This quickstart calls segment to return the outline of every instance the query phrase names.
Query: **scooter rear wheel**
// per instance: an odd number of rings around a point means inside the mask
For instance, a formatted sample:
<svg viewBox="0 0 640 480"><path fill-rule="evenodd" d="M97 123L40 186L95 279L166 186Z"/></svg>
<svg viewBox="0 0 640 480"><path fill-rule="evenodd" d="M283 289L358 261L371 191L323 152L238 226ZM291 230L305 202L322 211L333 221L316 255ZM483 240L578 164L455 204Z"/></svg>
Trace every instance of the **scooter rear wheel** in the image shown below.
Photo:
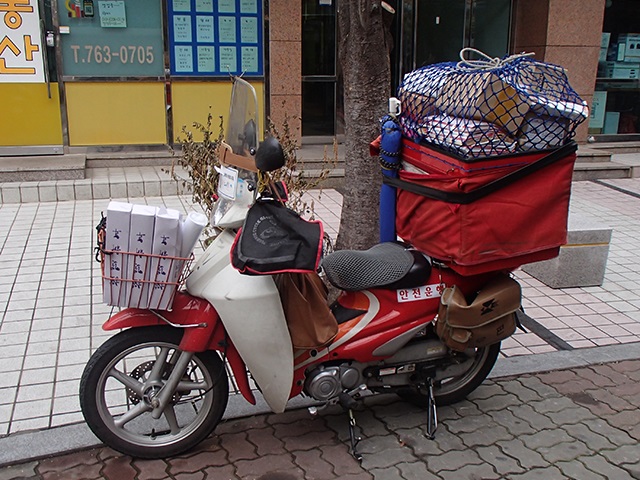
<svg viewBox="0 0 640 480"><path fill-rule="evenodd" d="M93 355L86 366L80 384L80 404L86 422L97 437L110 447L127 455L140 458L163 458L176 455L189 450L206 438L220 421L228 400L228 378L222 361L216 352L210 351L196 353L191 360L168 405L157 420L152 417L152 400L165 383L181 351L177 348L182 337L182 331L169 327L135 328L123 331L106 341Z"/></svg>
<svg viewBox="0 0 640 480"><path fill-rule="evenodd" d="M475 349L475 355L469 363L469 367L461 374L440 379L435 382L434 391L434 397L437 406L443 406L453 404L463 400L484 381L497 361L500 350L500 342L486 347ZM428 394L426 391L406 388L398 391L398 395L409 402L421 407L427 407L428 401Z"/></svg>

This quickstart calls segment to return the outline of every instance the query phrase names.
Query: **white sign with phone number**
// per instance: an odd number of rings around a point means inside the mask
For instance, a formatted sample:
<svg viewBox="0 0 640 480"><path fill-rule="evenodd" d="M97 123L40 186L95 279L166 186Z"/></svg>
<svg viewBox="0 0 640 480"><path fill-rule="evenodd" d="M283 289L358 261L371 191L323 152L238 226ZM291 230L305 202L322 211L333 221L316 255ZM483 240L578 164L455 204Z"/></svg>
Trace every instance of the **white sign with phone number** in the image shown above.
<svg viewBox="0 0 640 480"><path fill-rule="evenodd" d="M397 289L397 299L398 303L417 301L441 297L445 287L445 284L434 284L408 289Z"/></svg>

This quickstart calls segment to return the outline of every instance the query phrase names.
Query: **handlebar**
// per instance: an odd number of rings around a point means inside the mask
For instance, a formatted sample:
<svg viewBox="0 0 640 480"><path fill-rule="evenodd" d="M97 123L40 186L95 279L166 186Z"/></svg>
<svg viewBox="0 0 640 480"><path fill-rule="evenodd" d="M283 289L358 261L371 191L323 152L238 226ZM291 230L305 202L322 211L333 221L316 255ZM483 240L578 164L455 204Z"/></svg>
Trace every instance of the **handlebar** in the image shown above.
<svg viewBox="0 0 640 480"><path fill-rule="evenodd" d="M218 148L218 156L221 164L236 167L256 173L258 172L254 158L236 154L228 144L222 141Z"/></svg>

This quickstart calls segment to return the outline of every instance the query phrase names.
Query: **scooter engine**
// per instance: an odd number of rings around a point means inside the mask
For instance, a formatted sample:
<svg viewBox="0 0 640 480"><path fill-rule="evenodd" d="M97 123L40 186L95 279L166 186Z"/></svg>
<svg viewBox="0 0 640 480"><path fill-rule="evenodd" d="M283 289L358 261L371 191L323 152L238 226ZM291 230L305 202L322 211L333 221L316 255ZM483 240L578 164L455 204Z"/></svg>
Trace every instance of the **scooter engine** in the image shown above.
<svg viewBox="0 0 640 480"><path fill-rule="evenodd" d="M307 376L305 383L305 390L308 395L319 401L327 401L337 396L344 390L352 389L361 384L361 375L359 371L347 364L336 366L320 366L311 371Z"/></svg>

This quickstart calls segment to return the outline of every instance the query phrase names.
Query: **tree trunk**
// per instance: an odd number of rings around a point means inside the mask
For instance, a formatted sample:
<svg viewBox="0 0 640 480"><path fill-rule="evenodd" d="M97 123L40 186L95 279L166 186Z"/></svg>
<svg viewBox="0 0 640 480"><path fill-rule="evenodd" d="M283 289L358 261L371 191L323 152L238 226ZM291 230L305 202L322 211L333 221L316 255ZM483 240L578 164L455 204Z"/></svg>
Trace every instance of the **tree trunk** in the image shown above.
<svg viewBox="0 0 640 480"><path fill-rule="evenodd" d="M369 157L369 143L380 134L379 118L385 114L390 93L390 35L389 30L390 14L381 7L379 0L338 0L339 58L343 73L344 89L345 136L345 182L341 220L337 243L337 249L365 249L379 242L379 194L381 183L381 172L377 157Z"/></svg>

